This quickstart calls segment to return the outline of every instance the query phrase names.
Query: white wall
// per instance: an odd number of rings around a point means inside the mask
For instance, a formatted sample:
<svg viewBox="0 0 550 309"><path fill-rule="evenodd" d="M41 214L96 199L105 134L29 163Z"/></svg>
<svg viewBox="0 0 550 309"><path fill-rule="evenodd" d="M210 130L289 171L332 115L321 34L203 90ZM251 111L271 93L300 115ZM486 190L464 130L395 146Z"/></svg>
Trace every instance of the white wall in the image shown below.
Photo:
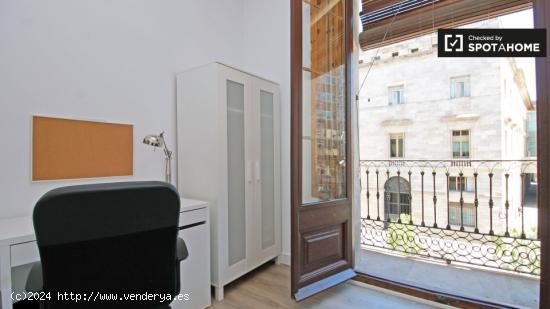
<svg viewBox="0 0 550 309"><path fill-rule="evenodd" d="M166 131L168 145L175 149L176 120L175 109L175 74L187 68L216 60L239 67L244 66L243 55L249 55L246 65L250 67L262 64L259 73L280 81L284 75L280 60L274 63L262 63L261 59L254 57L253 43L244 44L243 25L245 13L242 0L167 0L157 1L135 0L92 0L84 1L62 0L0 0L0 132L4 140L0 149L0 218L29 215L39 197L52 188L72 184L106 181L163 179L163 155L142 144L140 139L146 134ZM134 124L134 177L31 183L31 118L32 114L40 114L124 122ZM272 24L256 29L278 30L279 21L265 13L262 19ZM282 57L281 52L272 50L282 43L279 38L268 46L261 46L260 51L271 51L272 55ZM246 1L256 10L265 11L253 1ZM247 9L247 21L253 23L251 9ZM257 32L250 32L247 38L256 40ZM284 124L283 136L288 136L288 125ZM283 90L283 99L288 100L288 90ZM175 165L172 174L177 175ZM282 113L288 114L288 107ZM288 178L288 172L282 175Z"/></svg>
<svg viewBox="0 0 550 309"><path fill-rule="evenodd" d="M107 181L163 179L163 155L142 144L140 139L147 134L166 131L168 144L176 151L175 74L185 69L213 61L223 62L278 82L281 86L282 148L283 255L290 256L290 3L285 0L218 0L214 1L192 0L165 0L161 1L127 0L110 1L106 0L73 1L69 0L0 0L0 102L2 118L0 131L10 139L0 149L1 172L0 177L0 218L29 215L39 197L50 189L65 185ZM42 182L31 183L31 116L35 114L93 119L134 124L134 177ZM172 176L177 177L175 161Z"/></svg>
<svg viewBox="0 0 550 309"><path fill-rule="evenodd" d="M282 117L281 132L281 138L282 170L281 174L282 206L282 246L283 262L289 262L290 252L290 2L286 0L244 0L244 70L251 72L279 83L281 87L281 113Z"/></svg>

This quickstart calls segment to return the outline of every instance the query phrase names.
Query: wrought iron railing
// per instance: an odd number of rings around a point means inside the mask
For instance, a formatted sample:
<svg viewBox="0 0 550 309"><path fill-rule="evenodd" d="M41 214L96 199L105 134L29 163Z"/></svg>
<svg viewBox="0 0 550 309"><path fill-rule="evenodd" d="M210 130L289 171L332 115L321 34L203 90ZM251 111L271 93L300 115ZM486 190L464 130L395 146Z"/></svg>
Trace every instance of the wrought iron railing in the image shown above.
<svg viewBox="0 0 550 309"><path fill-rule="evenodd" d="M361 240L364 246L444 260L448 263L458 262L534 275L540 275L540 242L537 235L536 218L537 213L536 202L532 199L537 160L361 160L362 205ZM526 209L530 209L530 218L526 213ZM531 222L526 227L526 219Z"/></svg>

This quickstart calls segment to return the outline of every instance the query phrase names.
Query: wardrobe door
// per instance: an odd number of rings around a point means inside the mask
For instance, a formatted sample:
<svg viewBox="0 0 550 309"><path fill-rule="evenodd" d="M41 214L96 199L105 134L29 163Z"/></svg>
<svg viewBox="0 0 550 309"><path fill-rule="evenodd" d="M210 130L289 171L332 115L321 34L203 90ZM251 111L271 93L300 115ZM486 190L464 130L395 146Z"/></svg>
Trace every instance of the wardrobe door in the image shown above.
<svg viewBox="0 0 550 309"><path fill-rule="evenodd" d="M250 126L250 83L247 75L225 67L221 67L222 91L221 95L225 96L226 110L226 127L221 130L225 133L227 152L226 162L227 174L227 203L226 207L220 203L219 213L221 217L218 221L220 225L220 248L224 277L222 281L227 282L232 280L246 271L249 239L247 227L251 220L249 212L249 207L253 193L249 187L253 183L252 174L252 157L248 149Z"/></svg>
<svg viewBox="0 0 550 309"><path fill-rule="evenodd" d="M279 92L277 86L264 80L256 79L254 83L252 98L254 105L256 117L256 142L255 181L256 205L254 214L256 226L258 233L254 243L256 264L261 264L278 255L280 250L280 186L279 163L280 159L279 144Z"/></svg>

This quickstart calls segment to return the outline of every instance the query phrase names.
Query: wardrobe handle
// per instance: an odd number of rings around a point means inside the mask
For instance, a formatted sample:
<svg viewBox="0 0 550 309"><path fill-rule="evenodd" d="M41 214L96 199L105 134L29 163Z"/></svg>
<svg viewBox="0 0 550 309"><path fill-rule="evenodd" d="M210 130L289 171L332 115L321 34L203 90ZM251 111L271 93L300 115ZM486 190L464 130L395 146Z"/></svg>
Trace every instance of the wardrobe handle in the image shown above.
<svg viewBox="0 0 550 309"><path fill-rule="evenodd" d="M248 183L252 183L253 179L252 178L252 165L251 161L247 161L247 181Z"/></svg>
<svg viewBox="0 0 550 309"><path fill-rule="evenodd" d="M255 177L257 182L260 182L261 180L260 162L258 161L256 161L255 166L255 173L256 177Z"/></svg>

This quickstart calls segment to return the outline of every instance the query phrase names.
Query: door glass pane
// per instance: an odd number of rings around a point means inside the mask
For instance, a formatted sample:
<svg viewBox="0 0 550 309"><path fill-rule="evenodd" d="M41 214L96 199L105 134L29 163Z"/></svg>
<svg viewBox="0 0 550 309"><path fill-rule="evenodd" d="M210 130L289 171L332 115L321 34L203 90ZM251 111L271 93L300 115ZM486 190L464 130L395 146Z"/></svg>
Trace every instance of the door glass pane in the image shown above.
<svg viewBox="0 0 550 309"><path fill-rule="evenodd" d="M260 93L260 105L261 155L260 161L261 163L261 204L262 236L262 249L275 245L275 201L274 188L275 184L274 179L274 132L273 93L267 92L262 90Z"/></svg>
<svg viewBox="0 0 550 309"><path fill-rule="evenodd" d="M228 176L228 248L229 266L244 259L246 251L245 218L245 166L244 119L244 85L233 81L227 80L227 134Z"/></svg>
<svg viewBox="0 0 550 309"><path fill-rule="evenodd" d="M302 121L302 183L303 203L335 199L346 198L346 98L346 89L344 39L344 1L314 0L316 1L303 1L303 44Z"/></svg>

